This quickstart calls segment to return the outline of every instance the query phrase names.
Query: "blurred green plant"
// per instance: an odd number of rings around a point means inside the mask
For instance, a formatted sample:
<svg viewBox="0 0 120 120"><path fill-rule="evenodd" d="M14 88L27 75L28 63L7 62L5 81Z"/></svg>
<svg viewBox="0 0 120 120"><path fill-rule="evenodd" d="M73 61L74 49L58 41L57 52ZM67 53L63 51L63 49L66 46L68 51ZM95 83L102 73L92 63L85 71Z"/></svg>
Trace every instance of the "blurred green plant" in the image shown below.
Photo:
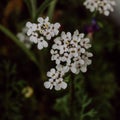
<svg viewBox="0 0 120 120"><path fill-rule="evenodd" d="M74 120L72 119L77 120L87 120L85 119L94 120L99 120L97 113L98 115L98 113L96 109L90 106L93 104L92 98L91 100L90 96L89 98L86 92L85 91L85 85L84 80L85 78L80 74L81 75L77 75L74 79L74 96L72 96L73 97L72 100L73 103L71 105L71 98L71 94L68 94L62 97L63 98L58 98L56 101L56 103L54 107L55 110L59 112L59 119L57 119L53 118L56 120L65 120L67 119ZM72 107L72 111L71 113L71 109Z"/></svg>
<svg viewBox="0 0 120 120"><path fill-rule="evenodd" d="M30 50L25 47L27 46L23 45L25 44L21 42L16 36L17 35L15 35L5 27L2 25L0 25L0 30L7 36L16 44L20 47L22 51L26 54L31 61L33 61L39 68L39 64L34 55Z"/></svg>
<svg viewBox="0 0 120 120"><path fill-rule="evenodd" d="M2 61L0 64L0 69L3 71L0 71L0 79L2 79L5 81L0 81L0 87L1 85L0 92L1 96L0 97L0 104L1 102L0 111L3 113L0 116L1 119L4 120L23 120L24 118L22 109L25 108L25 105L28 100L26 98L22 92L22 90L26 87L28 83L24 80L19 79L16 77L17 73L16 65L14 65L9 61ZM28 109L30 104L32 106L34 107L28 111L34 112L36 104L36 101L34 97L32 97L29 100L31 101L27 106ZM32 113L31 116L33 115Z"/></svg>
<svg viewBox="0 0 120 120"><path fill-rule="evenodd" d="M3 114L1 114L1 119L8 120L6 119L13 120L21 120L23 119L21 113L20 109L22 104L20 104L21 100L20 101L21 89L24 85L26 83L22 80L16 81L15 74L16 76L16 65L11 65L9 61L3 61L1 65L0 63L0 69L3 71L0 71L0 78L3 79L4 79L4 81L0 81L0 86L4 86L1 88L0 95L1 93L0 100L1 105L2 105L0 110L3 110Z"/></svg>

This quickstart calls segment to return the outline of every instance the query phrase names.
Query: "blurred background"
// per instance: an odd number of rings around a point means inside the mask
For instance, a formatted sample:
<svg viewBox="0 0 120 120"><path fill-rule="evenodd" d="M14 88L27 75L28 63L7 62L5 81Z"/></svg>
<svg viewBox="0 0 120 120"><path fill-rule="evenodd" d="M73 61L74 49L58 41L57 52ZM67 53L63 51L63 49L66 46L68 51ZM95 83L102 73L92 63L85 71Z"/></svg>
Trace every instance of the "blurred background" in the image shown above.
<svg viewBox="0 0 120 120"><path fill-rule="evenodd" d="M73 120L119 120L120 118L120 61L120 34L119 15L119 10L116 5L115 12L111 16L107 17L98 14L95 16L86 9L83 5L84 0L37 0L35 4L35 0L1 0L0 5L0 71L0 120L64 120L68 119ZM36 21L36 17L43 16L49 15L53 23L57 21L61 23L61 31L68 31L72 32L78 29L79 31L84 33L91 38L92 46L91 51L94 55L92 59L92 65L88 66L88 71L85 73L81 73L71 78L70 74L65 76L65 80L68 81L68 89L57 92L53 90L46 90L43 85L43 81L47 80L46 76L46 72L53 66L54 66L54 62L51 62L49 53L50 47L41 51L37 51L36 45L32 45L30 49L28 48L16 38L17 33L21 32L25 25L26 21ZM74 78L74 90L71 96L71 91L70 80ZM40 67L39 69L35 61L36 58L39 63ZM37 15L36 9L40 9Z"/></svg>

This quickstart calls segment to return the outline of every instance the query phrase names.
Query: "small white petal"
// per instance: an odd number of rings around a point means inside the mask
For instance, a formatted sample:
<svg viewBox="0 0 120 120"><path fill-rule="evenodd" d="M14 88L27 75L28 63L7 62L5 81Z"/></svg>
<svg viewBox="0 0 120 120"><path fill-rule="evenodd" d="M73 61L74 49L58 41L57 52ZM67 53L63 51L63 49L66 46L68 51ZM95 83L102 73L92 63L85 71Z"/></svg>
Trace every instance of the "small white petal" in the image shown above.
<svg viewBox="0 0 120 120"><path fill-rule="evenodd" d="M67 36L70 41L71 38L71 33L69 32L67 32Z"/></svg>
<svg viewBox="0 0 120 120"><path fill-rule="evenodd" d="M47 89L50 88L51 84L48 80L47 82L44 82L45 89L46 87Z"/></svg>
<svg viewBox="0 0 120 120"><path fill-rule="evenodd" d="M59 46L55 44L51 47L54 49L57 49L58 47Z"/></svg>
<svg viewBox="0 0 120 120"><path fill-rule="evenodd" d="M25 37L22 33L18 33L17 36L21 41L24 41Z"/></svg>
<svg viewBox="0 0 120 120"><path fill-rule="evenodd" d="M43 42L43 46L46 47L48 47L48 43L44 40Z"/></svg>
<svg viewBox="0 0 120 120"><path fill-rule="evenodd" d="M40 48L40 50L44 48L43 47L42 43L39 42L37 46L39 50Z"/></svg>
<svg viewBox="0 0 120 120"><path fill-rule="evenodd" d="M56 64L59 65L60 64L60 60L58 59L56 59Z"/></svg>
<svg viewBox="0 0 120 120"><path fill-rule="evenodd" d="M55 23L54 26L54 27L58 29L60 26L60 24L59 23Z"/></svg>
<svg viewBox="0 0 120 120"><path fill-rule="evenodd" d="M50 77L51 77L51 72L47 72L47 76Z"/></svg>
<svg viewBox="0 0 120 120"><path fill-rule="evenodd" d="M75 67L71 67L71 71L72 73L76 73L76 71L77 71Z"/></svg>
<svg viewBox="0 0 120 120"><path fill-rule="evenodd" d="M66 35L64 31L61 33L61 38L64 39L66 38Z"/></svg>
<svg viewBox="0 0 120 120"><path fill-rule="evenodd" d="M39 17L38 20L38 22L43 23L43 21L44 21L42 17Z"/></svg>
<svg viewBox="0 0 120 120"><path fill-rule="evenodd" d="M38 41L36 37L34 36L30 36L30 41L34 42L35 43L39 42Z"/></svg>
<svg viewBox="0 0 120 120"><path fill-rule="evenodd" d="M31 26L32 28L32 23L31 22L27 22L26 25L26 27L30 28Z"/></svg>
<svg viewBox="0 0 120 120"><path fill-rule="evenodd" d="M80 59L82 60L79 60L80 64L84 65L83 64L85 63L84 60Z"/></svg>
<svg viewBox="0 0 120 120"><path fill-rule="evenodd" d="M47 36L46 34L46 39L49 40L51 39L51 35L49 33Z"/></svg>
<svg viewBox="0 0 120 120"><path fill-rule="evenodd" d="M57 91L61 90L61 88L59 84L58 84L56 85L55 86L55 90Z"/></svg>
<svg viewBox="0 0 120 120"><path fill-rule="evenodd" d="M85 53L85 49L83 48L81 48L81 53Z"/></svg>
<svg viewBox="0 0 120 120"><path fill-rule="evenodd" d="M45 20L45 22L48 22L49 21L49 17L46 17Z"/></svg>
<svg viewBox="0 0 120 120"><path fill-rule="evenodd" d="M84 33L81 33L80 36L80 38L83 38L84 37Z"/></svg>
<svg viewBox="0 0 120 120"><path fill-rule="evenodd" d="M61 88L66 89L67 87L67 83L63 82L61 84Z"/></svg>
<svg viewBox="0 0 120 120"><path fill-rule="evenodd" d="M79 33L79 31L77 29L75 32L74 30L74 34L76 37Z"/></svg>
<svg viewBox="0 0 120 120"><path fill-rule="evenodd" d="M29 37L31 35L33 31L31 30L33 29L28 29L27 34Z"/></svg>
<svg viewBox="0 0 120 120"><path fill-rule="evenodd" d="M104 15L107 16L109 16L109 11L105 10L107 11L104 11Z"/></svg>
<svg viewBox="0 0 120 120"><path fill-rule="evenodd" d="M34 31L38 30L37 29L37 25L34 23L33 22L32 29Z"/></svg>
<svg viewBox="0 0 120 120"><path fill-rule="evenodd" d="M87 70L87 67L86 66L82 66L81 69L81 70L84 74Z"/></svg>
<svg viewBox="0 0 120 120"><path fill-rule="evenodd" d="M53 67L50 71L51 73L55 73L56 71Z"/></svg>

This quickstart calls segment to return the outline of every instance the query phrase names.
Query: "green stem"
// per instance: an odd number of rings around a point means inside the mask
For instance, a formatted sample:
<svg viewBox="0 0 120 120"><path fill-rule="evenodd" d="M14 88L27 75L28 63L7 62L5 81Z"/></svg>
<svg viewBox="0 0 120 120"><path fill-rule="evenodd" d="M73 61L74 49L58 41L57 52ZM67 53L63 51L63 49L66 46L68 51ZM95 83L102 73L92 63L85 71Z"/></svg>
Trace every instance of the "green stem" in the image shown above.
<svg viewBox="0 0 120 120"><path fill-rule="evenodd" d="M72 73L71 77L71 81L70 92L70 120L74 120L75 118L74 111L74 107L75 103L74 105L75 99L75 95L74 94L75 90L74 85L74 75Z"/></svg>
<svg viewBox="0 0 120 120"><path fill-rule="evenodd" d="M82 108L80 114L80 120L83 120L84 118L84 113L85 107L82 106Z"/></svg>
<svg viewBox="0 0 120 120"><path fill-rule="evenodd" d="M35 20L36 14L36 0L30 0L32 12L31 16L33 21Z"/></svg>
<svg viewBox="0 0 120 120"><path fill-rule="evenodd" d="M92 18L95 18L97 15L97 11L95 11L92 16Z"/></svg>
<svg viewBox="0 0 120 120"><path fill-rule="evenodd" d="M48 11L48 15L51 22L52 20L54 11L57 1L58 0L53 0L50 4Z"/></svg>
<svg viewBox="0 0 120 120"><path fill-rule="evenodd" d="M44 70L45 66L44 53L41 53L39 57L41 58L39 58L40 60L40 72L42 81L45 81L46 80L46 76L45 69Z"/></svg>
<svg viewBox="0 0 120 120"><path fill-rule="evenodd" d="M29 0L24 0L25 3L27 7L29 13L31 16L31 5Z"/></svg>
<svg viewBox="0 0 120 120"><path fill-rule="evenodd" d="M6 28L2 25L0 25L0 31L4 33L6 36L10 38L10 40L12 40L18 47L19 45L19 49L20 47L22 51L27 55L30 60L34 62L37 66L39 69L39 63L36 58L34 54L28 49L27 49L23 43L13 34L10 30Z"/></svg>
<svg viewBox="0 0 120 120"><path fill-rule="evenodd" d="M40 6L37 11L37 13L35 19L37 19L44 11L49 5L53 0L45 0Z"/></svg>

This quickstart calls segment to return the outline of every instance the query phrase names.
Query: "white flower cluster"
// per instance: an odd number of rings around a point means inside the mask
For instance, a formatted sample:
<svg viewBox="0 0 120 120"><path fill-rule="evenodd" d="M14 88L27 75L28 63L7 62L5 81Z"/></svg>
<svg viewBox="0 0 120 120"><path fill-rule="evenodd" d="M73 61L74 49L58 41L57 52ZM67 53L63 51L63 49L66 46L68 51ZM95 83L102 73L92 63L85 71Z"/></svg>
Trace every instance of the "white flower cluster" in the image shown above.
<svg viewBox="0 0 120 120"><path fill-rule="evenodd" d="M91 64L91 60L89 60L89 57L92 57L92 53L88 52L87 49L91 47L90 40L89 38L84 38L84 34L83 33L79 33L79 32L80 31L76 30L73 35L73 37L70 32L67 32L65 35L65 32L62 32L60 37L55 38L54 42L55 42L52 47L51 51L52 57L51 59L56 61L56 64L59 65L63 65L68 69L67 71L71 70L72 73L78 74L80 71L85 72L87 71L87 65Z"/></svg>
<svg viewBox="0 0 120 120"><path fill-rule="evenodd" d="M49 78L49 80L45 82L44 83L45 88L50 89L52 89L54 86L55 90L57 90L66 89L67 85L68 84L63 81L63 76L65 73L65 68L64 70L63 66L60 65L55 68L57 69L52 68L48 73L47 71L47 75Z"/></svg>
<svg viewBox="0 0 120 120"><path fill-rule="evenodd" d="M107 16L111 13L109 12L113 12L114 11L113 6L115 6L116 5L115 0L86 0L84 3L84 4L88 10L89 9L91 12L98 11L99 11L100 14L105 14L103 15Z"/></svg>
<svg viewBox="0 0 120 120"><path fill-rule="evenodd" d="M93 56L92 53L88 52L88 50L91 46L89 38L85 38L83 33L79 33L79 32L77 29L73 34L73 36L70 32L64 33L66 32L62 32L61 35L55 38L54 39L54 43L50 52L51 52L51 60L56 62L56 68L52 68L51 70L47 72L47 76L49 77L49 80L45 82L44 83L45 88L49 89L53 89L58 90L64 89L67 87L67 83L65 82L64 82L63 78L65 74L66 73L70 71L75 74L77 74L81 71L82 72L86 72L87 70L87 66L91 64L91 60L89 58ZM41 16L39 19L38 17L38 23L34 23L28 22L26 24L27 30L27 34L29 38L30 41L37 44L38 48L40 50L48 46L48 44L45 40L49 40L53 37L57 35L58 35L59 31L60 25L59 23L52 24L49 22L49 18L47 16L44 20Z"/></svg>
<svg viewBox="0 0 120 120"><path fill-rule="evenodd" d="M20 41L24 43L27 48L30 48L32 44L31 40L30 42L28 35L27 37L27 30L28 30L25 26L22 30L22 32L18 33L17 36Z"/></svg>
<svg viewBox="0 0 120 120"><path fill-rule="evenodd" d="M79 32L77 29L72 36L70 32L64 33L66 32L62 32L61 34L62 35L54 39L54 43L52 47L51 52L52 55L51 60L54 60L56 63L56 71L55 69L51 69L50 72L48 72L47 76L50 77L49 81L44 83L45 87L51 89L52 89L54 85L55 89L56 90L64 89L68 86L67 85L64 81L63 83L63 76L64 76L66 72L70 71L75 74L78 74L80 71L85 72L87 71L87 66L91 64L91 60L88 58L93 56L93 54L87 51L91 46L89 38L84 38L84 34Z"/></svg>
<svg viewBox="0 0 120 120"><path fill-rule="evenodd" d="M28 29L27 34L30 38L30 42L31 40L32 42L37 44L38 49L40 49L40 50L44 48L44 47L48 47L48 42L47 44L46 40L49 40L53 37L57 35L58 35L59 31L58 29L60 28L60 24L58 23L52 24L49 22L49 18L47 17L44 19L41 17L37 19L38 23L34 23L28 22L27 21L26 26Z"/></svg>

